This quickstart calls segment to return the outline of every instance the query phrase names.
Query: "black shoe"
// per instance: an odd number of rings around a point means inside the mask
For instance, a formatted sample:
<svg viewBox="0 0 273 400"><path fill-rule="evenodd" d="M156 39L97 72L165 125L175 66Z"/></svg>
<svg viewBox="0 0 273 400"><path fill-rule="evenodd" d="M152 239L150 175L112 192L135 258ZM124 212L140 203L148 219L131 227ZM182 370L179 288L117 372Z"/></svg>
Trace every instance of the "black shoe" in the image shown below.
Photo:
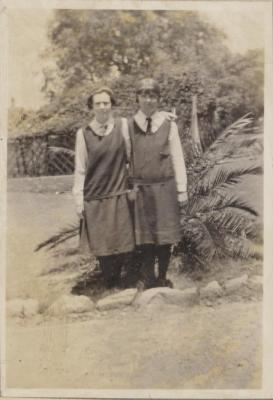
<svg viewBox="0 0 273 400"><path fill-rule="evenodd" d="M156 288L157 286L157 280L155 279L154 279L147 281L139 280L137 283L136 288L137 288L139 292L149 289Z"/></svg>
<svg viewBox="0 0 273 400"><path fill-rule="evenodd" d="M121 282L120 277L114 277L110 278L104 279L104 284L107 289L122 289L122 285Z"/></svg>
<svg viewBox="0 0 273 400"><path fill-rule="evenodd" d="M166 287L173 288L174 286L172 281L168 279L166 279L160 278L162 279L158 279L156 285L156 287Z"/></svg>
<svg viewBox="0 0 273 400"><path fill-rule="evenodd" d="M124 274L126 275L122 276L120 281L121 283L121 287L124 289L132 288L136 288L139 281L138 282L138 278L137 274Z"/></svg>

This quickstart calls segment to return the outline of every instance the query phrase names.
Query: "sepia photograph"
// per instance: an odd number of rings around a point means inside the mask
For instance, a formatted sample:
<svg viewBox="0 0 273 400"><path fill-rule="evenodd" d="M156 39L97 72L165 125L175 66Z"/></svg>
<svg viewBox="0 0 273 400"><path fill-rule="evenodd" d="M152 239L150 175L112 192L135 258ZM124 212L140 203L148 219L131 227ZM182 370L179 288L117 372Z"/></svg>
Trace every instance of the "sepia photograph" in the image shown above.
<svg viewBox="0 0 273 400"><path fill-rule="evenodd" d="M272 303L270 299L272 280L272 117L272 2L195 1L32 1L1 2L1 81L2 85L1 106L1 215L2 293L1 394L6 397L163 398L271 398L273 391L268 375L272 369Z"/></svg>

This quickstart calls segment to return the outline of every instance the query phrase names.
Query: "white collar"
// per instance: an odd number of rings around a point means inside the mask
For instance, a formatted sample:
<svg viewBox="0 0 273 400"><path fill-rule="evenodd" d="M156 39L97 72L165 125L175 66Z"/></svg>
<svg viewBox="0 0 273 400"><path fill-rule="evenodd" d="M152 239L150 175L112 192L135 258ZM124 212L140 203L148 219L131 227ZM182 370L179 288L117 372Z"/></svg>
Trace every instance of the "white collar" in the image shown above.
<svg viewBox="0 0 273 400"><path fill-rule="evenodd" d="M151 129L152 133L155 133L166 119L163 113L159 112L160 111L155 111L155 112L151 117ZM146 132L148 123L147 121L147 117L143 112L142 110L138 110L134 117L135 122L136 122L140 129L144 132Z"/></svg>
<svg viewBox="0 0 273 400"><path fill-rule="evenodd" d="M89 125L96 135L101 136L107 136L112 130L114 126L114 120L113 116L110 116L108 120L104 123L102 124L95 119L95 118L91 121Z"/></svg>

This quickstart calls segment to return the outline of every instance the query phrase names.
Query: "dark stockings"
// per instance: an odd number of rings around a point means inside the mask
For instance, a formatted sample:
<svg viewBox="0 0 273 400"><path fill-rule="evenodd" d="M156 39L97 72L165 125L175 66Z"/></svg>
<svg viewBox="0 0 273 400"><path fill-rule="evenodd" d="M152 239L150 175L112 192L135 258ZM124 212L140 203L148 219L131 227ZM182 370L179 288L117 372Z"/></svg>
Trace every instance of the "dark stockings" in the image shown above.
<svg viewBox="0 0 273 400"><path fill-rule="evenodd" d="M165 280L166 278L168 268L170 260L171 254L171 246L169 245L164 245L160 246L157 246L156 249L157 256L158 260L159 270L159 274L158 278L161 280Z"/></svg>
<svg viewBox="0 0 273 400"><path fill-rule="evenodd" d="M143 245L139 247L139 251L137 256L138 260L136 261L140 264L139 273L140 279L144 284L145 288L149 288L155 286L159 283L165 281L171 255L171 245L155 245L149 244L147 245ZM155 275L155 266L156 258L158 259L159 271L158 281Z"/></svg>
<svg viewBox="0 0 273 400"><path fill-rule="evenodd" d="M108 288L118 287L123 288L135 287L138 279L138 268L137 264L133 261L133 253L124 253L122 254L106 256L102 256L98 257L105 285Z"/></svg>
<svg viewBox="0 0 273 400"><path fill-rule="evenodd" d="M102 272L106 288L112 288L119 285L120 283L121 275L121 271L124 260L123 259L120 255L112 255L108 256L102 256L98 257L98 258Z"/></svg>

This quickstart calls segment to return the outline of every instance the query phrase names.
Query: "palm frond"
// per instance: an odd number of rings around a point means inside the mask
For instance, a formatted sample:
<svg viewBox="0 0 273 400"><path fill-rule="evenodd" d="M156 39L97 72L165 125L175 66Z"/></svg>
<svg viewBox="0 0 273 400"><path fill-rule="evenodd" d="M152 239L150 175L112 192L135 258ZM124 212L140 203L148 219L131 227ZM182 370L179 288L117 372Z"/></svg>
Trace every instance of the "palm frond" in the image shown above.
<svg viewBox="0 0 273 400"><path fill-rule="evenodd" d="M244 141L247 134L249 137L249 132L253 132L253 127L249 128L253 123L253 119L249 114L245 115L233 123L223 130L218 137L209 147L204 154L204 159L212 159L216 162L228 157L234 153L238 151L238 147L240 148L243 146L238 143L241 142L244 137ZM234 147L234 139L236 142L236 147Z"/></svg>
<svg viewBox="0 0 273 400"><path fill-rule="evenodd" d="M262 259L263 255L262 246L258 246L253 242L247 238L237 237L230 235L226 235L224 238L224 244L222 250L229 256L236 258L248 259L251 258Z"/></svg>
<svg viewBox="0 0 273 400"><path fill-rule="evenodd" d="M79 233L79 225L77 224L73 224L64 228L58 233L52 236L48 239L38 244L34 251L36 252L44 248L51 249L55 248L55 247L69 239L78 235Z"/></svg>
<svg viewBox="0 0 273 400"><path fill-rule="evenodd" d="M203 195L196 195L190 198L189 204L188 207L188 214L192 215L193 216L199 216L200 213L204 213L208 211L212 210L223 204L222 199L222 197L218 192L214 191L214 192L207 195L201 196Z"/></svg>
<svg viewBox="0 0 273 400"><path fill-rule="evenodd" d="M208 193L210 190L214 189L218 186L225 184L225 185L238 183L243 175L252 174L262 174L262 166L257 163L249 162L248 165L239 162L234 164L231 163L223 165L216 165L198 181L195 187L194 194L204 195Z"/></svg>
<svg viewBox="0 0 273 400"><path fill-rule="evenodd" d="M196 196L190 199L188 210L189 214L198 216L200 213L204 213L209 212L214 210L219 211L225 212L227 208L232 208L239 211L243 211L255 216L258 216L257 212L254 207L248 199L244 198L233 191L230 190L230 185L222 185L224 186L213 190L208 194L204 196Z"/></svg>
<svg viewBox="0 0 273 400"><path fill-rule="evenodd" d="M197 218L192 218L181 221L182 231L181 240L181 244L180 249L185 253L189 253L201 259L205 262L210 262L213 258L215 256L216 250L214 242L205 224Z"/></svg>
<svg viewBox="0 0 273 400"><path fill-rule="evenodd" d="M233 197L231 196L226 203L222 206L217 207L217 210L225 212L226 208L233 208L234 212L239 211L248 213L248 218L251 216L249 215L257 217L258 213L251 203L244 199L236 196L235 194Z"/></svg>
<svg viewBox="0 0 273 400"><path fill-rule="evenodd" d="M251 113L247 113L230 125L224 129L222 133L220 134L219 139L222 139L227 137L239 133L237 132L242 132L243 130L248 129L249 125L251 125L253 122L253 117L251 117Z"/></svg>
<svg viewBox="0 0 273 400"><path fill-rule="evenodd" d="M249 218L249 213L239 209L228 207L223 210L216 210L200 215L200 219L206 224L213 225L215 230L222 234L234 234L238 235L255 237L255 234L258 234L257 230L257 226L253 222L253 218Z"/></svg>

